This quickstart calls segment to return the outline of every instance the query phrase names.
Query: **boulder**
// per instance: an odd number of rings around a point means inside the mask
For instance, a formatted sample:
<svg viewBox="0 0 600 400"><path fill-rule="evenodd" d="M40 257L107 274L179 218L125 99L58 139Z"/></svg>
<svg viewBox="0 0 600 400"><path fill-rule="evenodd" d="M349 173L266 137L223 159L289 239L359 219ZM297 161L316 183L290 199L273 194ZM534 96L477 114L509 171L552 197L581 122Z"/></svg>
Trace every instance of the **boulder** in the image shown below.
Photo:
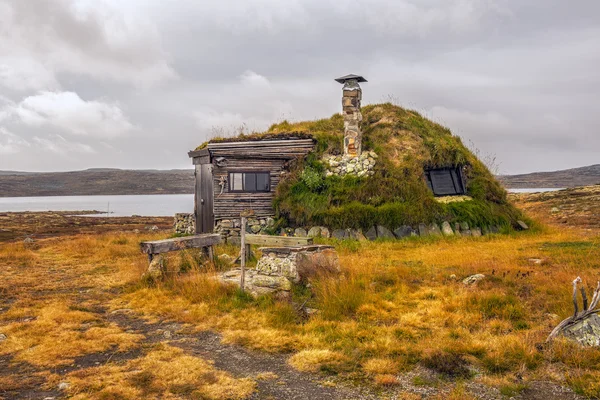
<svg viewBox="0 0 600 400"><path fill-rule="evenodd" d="M482 235L481 229L478 227L473 227L471 231L471 235L474 237L481 237Z"/></svg>
<svg viewBox="0 0 600 400"><path fill-rule="evenodd" d="M529 228L527 224L523 221L522 220L518 220L517 223L518 227L522 230L528 230Z"/></svg>
<svg viewBox="0 0 600 400"><path fill-rule="evenodd" d="M418 225L418 228L419 236L423 237L429 235L429 231L427 227L424 223L422 223Z"/></svg>
<svg viewBox="0 0 600 400"><path fill-rule="evenodd" d="M377 236L377 231L375 227L373 225L365 234L366 238L371 241L376 240Z"/></svg>
<svg viewBox="0 0 600 400"><path fill-rule="evenodd" d="M469 228L469 224L466 222L460 222L460 226L461 232L463 231L467 231L471 228Z"/></svg>
<svg viewBox="0 0 600 400"><path fill-rule="evenodd" d="M394 234L398 239L410 236L414 232L411 226L404 225L397 228L393 231Z"/></svg>
<svg viewBox="0 0 600 400"><path fill-rule="evenodd" d="M235 257L233 257L227 254L222 254L218 256L218 260L226 264L230 265L234 263L235 261Z"/></svg>
<svg viewBox="0 0 600 400"><path fill-rule="evenodd" d="M267 227L271 228L272 227L275 225L275 220L273 218L269 217L267 218L266 218L265 222Z"/></svg>
<svg viewBox="0 0 600 400"><path fill-rule="evenodd" d="M7 338L8 337L4 334L0 333L0 342L5 341Z"/></svg>
<svg viewBox="0 0 600 400"><path fill-rule="evenodd" d="M323 250L316 252L299 252L296 258L296 270L300 280L301 281L305 282L312 277L324 275L336 275L340 273L340 267L338 255L334 248L324 248Z"/></svg>
<svg viewBox="0 0 600 400"><path fill-rule="evenodd" d="M262 227L258 224L253 224L255 225L251 225L250 228L251 233L256 234L257 234L261 231Z"/></svg>
<svg viewBox="0 0 600 400"><path fill-rule="evenodd" d="M291 282L286 278L282 276L272 276L268 275L256 274L249 283L253 286L258 287L271 289L276 290L291 290Z"/></svg>
<svg viewBox="0 0 600 400"><path fill-rule="evenodd" d="M221 227L226 228L233 228L234 226L233 221L229 220L221 220L219 224Z"/></svg>
<svg viewBox="0 0 600 400"><path fill-rule="evenodd" d="M568 339L578 343L583 346L596 347L600 347L600 317L596 314L591 314L591 315L580 321L566 328L562 331L562 335Z"/></svg>
<svg viewBox="0 0 600 400"><path fill-rule="evenodd" d="M381 225L378 225L376 228L377 237L380 238L391 238L391 239L395 238L394 234L387 228Z"/></svg>
<svg viewBox="0 0 600 400"><path fill-rule="evenodd" d="M335 229L332 234L332 237L336 239L341 240L347 239L347 231L343 229Z"/></svg>
<svg viewBox="0 0 600 400"><path fill-rule="evenodd" d="M147 270L143 276L144 279L148 279L159 280L163 278L165 273L164 262L162 255L158 255L154 257L152 261L151 261Z"/></svg>
<svg viewBox="0 0 600 400"><path fill-rule="evenodd" d="M322 236L321 235L321 227L316 226L310 228L307 233L307 236L313 238Z"/></svg>
<svg viewBox="0 0 600 400"><path fill-rule="evenodd" d="M326 238L330 238L330 233L329 229L325 227L321 227L321 237Z"/></svg>
<svg viewBox="0 0 600 400"><path fill-rule="evenodd" d="M307 231L303 228L296 228L294 232L294 236L299 237L306 237L307 235Z"/></svg>
<svg viewBox="0 0 600 400"><path fill-rule="evenodd" d="M441 236L442 234L442 233L439 227L436 223L433 223L429 225L428 230L429 230L429 234L433 236Z"/></svg>
<svg viewBox="0 0 600 400"><path fill-rule="evenodd" d="M500 232L500 230L498 226L496 225L491 225L490 228L490 232L496 234Z"/></svg>
<svg viewBox="0 0 600 400"><path fill-rule="evenodd" d="M481 274L474 274L476 275L472 275L466 278L461 282L466 285L471 285L476 283L485 278L485 275Z"/></svg>
<svg viewBox="0 0 600 400"><path fill-rule="evenodd" d="M347 229L347 236L348 238L360 241L366 241L367 239L364 235L360 230L352 229Z"/></svg>
<svg viewBox="0 0 600 400"><path fill-rule="evenodd" d="M441 230L444 236L453 236L454 234L449 222L445 221L444 221L441 226Z"/></svg>

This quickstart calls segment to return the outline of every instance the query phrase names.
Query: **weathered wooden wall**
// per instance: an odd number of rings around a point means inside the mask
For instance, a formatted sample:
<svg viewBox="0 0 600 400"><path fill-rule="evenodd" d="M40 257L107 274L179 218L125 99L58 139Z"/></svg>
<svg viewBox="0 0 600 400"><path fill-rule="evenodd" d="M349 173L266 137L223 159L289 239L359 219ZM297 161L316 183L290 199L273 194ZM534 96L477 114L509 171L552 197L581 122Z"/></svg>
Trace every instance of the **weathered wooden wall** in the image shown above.
<svg viewBox="0 0 600 400"><path fill-rule="evenodd" d="M227 166L223 167L215 166L213 171L214 183L214 213L216 220L220 219L234 217L238 217L243 210L250 209L254 210L256 216L272 216L274 212L272 204L275 194L275 190L281 178L281 174L285 160L277 159L267 159L259 160L251 159L229 158ZM221 178L228 179L228 173L237 171L252 172L270 172L270 191L253 193L243 192L229 192L229 183L225 184L222 194L219 182Z"/></svg>
<svg viewBox="0 0 600 400"><path fill-rule="evenodd" d="M274 216L273 202L276 188L280 181L282 172L286 163L290 160L303 157L314 148L314 143L312 139L289 139L285 140L267 140L261 141L209 143L207 148L189 153L196 165L212 163L212 187L214 196L213 207L214 220L234 218L239 218L240 212L249 209L254 210L256 216ZM229 192L229 172L270 172L270 192ZM203 183L197 182L196 198L200 198L199 192L202 191ZM220 183L223 177L226 182L223 188ZM198 204L196 210L197 215L200 209Z"/></svg>

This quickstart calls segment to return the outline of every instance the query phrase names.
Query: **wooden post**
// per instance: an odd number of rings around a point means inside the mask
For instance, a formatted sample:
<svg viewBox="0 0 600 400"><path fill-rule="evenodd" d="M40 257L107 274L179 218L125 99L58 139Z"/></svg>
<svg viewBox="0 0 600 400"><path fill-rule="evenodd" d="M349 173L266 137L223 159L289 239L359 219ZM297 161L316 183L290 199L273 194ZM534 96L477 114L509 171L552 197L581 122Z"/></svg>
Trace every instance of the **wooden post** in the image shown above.
<svg viewBox="0 0 600 400"><path fill-rule="evenodd" d="M244 292L245 284L245 276L246 250L245 241L246 221L246 217L241 215L241 230L240 234L241 238L241 264L240 287L243 293Z"/></svg>
<svg viewBox="0 0 600 400"><path fill-rule="evenodd" d="M246 232L246 222L247 222L246 218L254 215L254 211L250 209L242 211L240 214L241 220L241 229L240 236L241 252L240 256L241 260L241 264L240 287L243 292L245 288L245 266L247 259L247 253L245 236Z"/></svg>

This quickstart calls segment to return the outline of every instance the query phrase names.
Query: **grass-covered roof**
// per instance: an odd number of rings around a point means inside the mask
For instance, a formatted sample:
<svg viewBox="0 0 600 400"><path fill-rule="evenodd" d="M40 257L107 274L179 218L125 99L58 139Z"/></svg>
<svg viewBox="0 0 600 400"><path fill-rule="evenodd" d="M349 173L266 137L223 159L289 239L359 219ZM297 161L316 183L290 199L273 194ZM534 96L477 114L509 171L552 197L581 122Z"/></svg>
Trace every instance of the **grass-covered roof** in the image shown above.
<svg viewBox="0 0 600 400"><path fill-rule="evenodd" d="M464 221L480 226L495 224L509 227L522 216L508 201L506 192L484 164L448 129L421 116L418 112L407 110L389 103L364 106L361 110L363 118L361 126L363 151L374 150L378 156L373 176L360 178L352 177L325 176L325 167L321 160L324 154L343 154L343 115L336 114L326 119L293 123L286 121L273 125L265 132L239 136L232 139L214 138L211 142L230 140L250 140L313 137L316 142L315 150L295 166L279 185L274 205L279 216L289 224L301 226L324 225L335 228L367 228L377 223L392 228L405 224L414 226L420 223L440 222L444 220L452 222ZM465 166L468 195L474 200L444 204L435 200L424 179L424 168Z"/></svg>

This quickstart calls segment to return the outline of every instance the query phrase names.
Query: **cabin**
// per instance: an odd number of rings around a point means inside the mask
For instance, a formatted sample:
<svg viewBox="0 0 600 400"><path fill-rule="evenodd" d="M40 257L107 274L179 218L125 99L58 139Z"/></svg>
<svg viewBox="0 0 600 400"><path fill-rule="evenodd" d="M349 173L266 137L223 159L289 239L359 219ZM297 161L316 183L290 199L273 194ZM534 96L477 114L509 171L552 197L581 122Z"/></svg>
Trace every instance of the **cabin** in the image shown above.
<svg viewBox="0 0 600 400"><path fill-rule="evenodd" d="M211 140L201 148L188 153L195 167L195 195L194 218L196 234L210 233L218 226L237 223L243 211L252 210L256 218L263 221L268 217L276 216L273 206L277 186L296 160L303 158L315 148L315 142L311 135L303 133L245 135L237 138ZM344 122L343 155L336 156L327 175L368 177L373 175L374 158L378 156L372 152L362 152L361 111L362 90L359 83L368 82L364 77L356 75L347 75L335 80L343 85L342 114ZM464 166L439 167L423 170L423 179L435 197L463 195L467 193ZM227 226L227 228L239 228L239 226Z"/></svg>
<svg viewBox="0 0 600 400"><path fill-rule="evenodd" d="M281 179L289 169L290 164L295 160L306 156L314 147L313 139L291 134L278 139L256 139L215 142L208 143L205 148L187 153L195 165L195 203L194 208L196 233L211 233L218 221L238 219L243 211L251 208L257 218L271 217L275 214L272 203L275 196L275 190Z"/></svg>

